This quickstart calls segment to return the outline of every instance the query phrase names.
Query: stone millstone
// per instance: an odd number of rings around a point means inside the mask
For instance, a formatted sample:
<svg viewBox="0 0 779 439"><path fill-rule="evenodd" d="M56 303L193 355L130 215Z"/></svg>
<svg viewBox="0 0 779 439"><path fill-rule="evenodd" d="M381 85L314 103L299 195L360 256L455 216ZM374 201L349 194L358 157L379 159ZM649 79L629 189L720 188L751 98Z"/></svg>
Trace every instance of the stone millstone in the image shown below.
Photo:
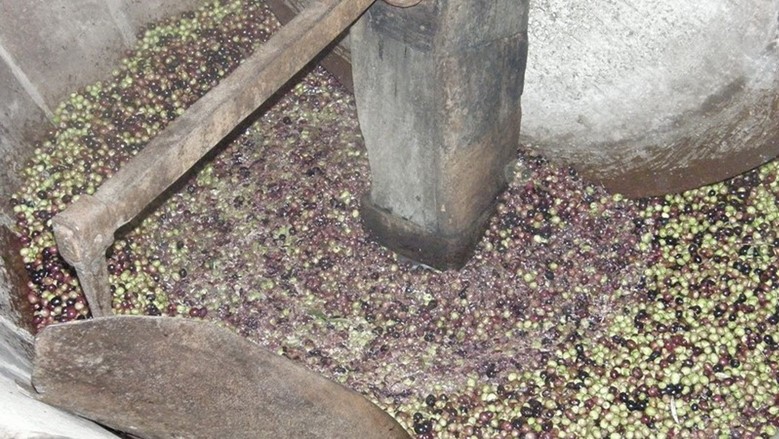
<svg viewBox="0 0 779 439"><path fill-rule="evenodd" d="M302 367L210 322L173 318L123 316L102 318L49 326L36 336L33 384L41 400L119 430L145 438L409 438L401 426L387 414L359 394Z"/></svg>

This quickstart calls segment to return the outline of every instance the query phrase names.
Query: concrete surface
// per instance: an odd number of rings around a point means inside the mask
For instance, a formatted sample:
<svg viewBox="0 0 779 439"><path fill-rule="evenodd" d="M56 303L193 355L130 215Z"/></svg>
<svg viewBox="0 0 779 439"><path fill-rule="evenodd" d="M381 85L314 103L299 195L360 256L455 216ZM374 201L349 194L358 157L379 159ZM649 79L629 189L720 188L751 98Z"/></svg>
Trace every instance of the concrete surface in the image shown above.
<svg viewBox="0 0 779 439"><path fill-rule="evenodd" d="M0 187L0 194L10 194L20 184L19 173L25 160L29 157L31 148L25 148L25 139L34 138L46 124L48 109L27 77L19 70L12 67L10 55L0 43L0 121ZM11 223L12 210L10 205L6 202L0 202L0 223L7 224Z"/></svg>

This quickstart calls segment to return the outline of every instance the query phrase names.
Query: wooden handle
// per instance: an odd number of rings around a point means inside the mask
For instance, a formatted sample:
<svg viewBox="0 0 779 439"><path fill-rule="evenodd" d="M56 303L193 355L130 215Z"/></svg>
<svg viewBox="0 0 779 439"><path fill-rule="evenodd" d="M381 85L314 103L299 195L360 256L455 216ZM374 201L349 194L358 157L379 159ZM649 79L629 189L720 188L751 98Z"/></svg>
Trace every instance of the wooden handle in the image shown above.
<svg viewBox="0 0 779 439"><path fill-rule="evenodd" d="M129 222L166 189L177 180L248 116L366 11L375 0L322 0L310 5L279 31L233 72L193 105L156 137L136 156L102 185L93 197L85 196L53 219L55 238L60 247L70 249L62 254L68 262L76 268L83 285L96 286L93 271L85 268L98 266L97 258L103 258L117 228ZM102 315L111 309L110 294L98 291L85 291L94 315ZM108 303L91 303L98 297L107 298ZM108 290L107 284L101 287Z"/></svg>

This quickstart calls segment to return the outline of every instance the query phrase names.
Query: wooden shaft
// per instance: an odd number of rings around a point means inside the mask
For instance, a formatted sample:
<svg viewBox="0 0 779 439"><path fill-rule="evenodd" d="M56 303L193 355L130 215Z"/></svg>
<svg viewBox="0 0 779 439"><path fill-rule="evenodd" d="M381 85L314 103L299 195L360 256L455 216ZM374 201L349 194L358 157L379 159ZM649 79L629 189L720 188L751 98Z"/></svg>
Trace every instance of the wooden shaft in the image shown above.
<svg viewBox="0 0 779 439"><path fill-rule="evenodd" d="M107 276L96 275L93 268L103 266L96 259L103 258L116 230L130 221L202 158L221 140L357 19L376 0L321 0L309 6L279 31L233 72L158 135L136 156L101 186L94 196L84 196L53 219L55 237L65 259L76 268L82 283L90 286L89 301L98 300L102 303L90 303L94 315L103 315L111 309L110 294L99 292L98 284L108 291Z"/></svg>
<svg viewBox="0 0 779 439"><path fill-rule="evenodd" d="M158 136L140 153L97 191L95 197L107 203L113 203L112 209L117 216L117 227L127 223L206 154L237 125L273 94L363 13L375 0L322 0L306 9L210 92L202 98Z"/></svg>

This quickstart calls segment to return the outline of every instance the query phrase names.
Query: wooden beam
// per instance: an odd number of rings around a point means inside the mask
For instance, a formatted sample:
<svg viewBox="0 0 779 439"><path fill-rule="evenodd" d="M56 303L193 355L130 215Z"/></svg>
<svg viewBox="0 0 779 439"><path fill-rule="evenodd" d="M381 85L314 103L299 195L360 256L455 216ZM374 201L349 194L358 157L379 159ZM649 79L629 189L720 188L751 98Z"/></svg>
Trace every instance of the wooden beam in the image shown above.
<svg viewBox="0 0 779 439"><path fill-rule="evenodd" d="M102 185L93 196L84 195L52 220L55 237L63 257L75 267L94 316L108 315L111 309L111 296L108 291L107 276L102 274L99 258L105 258L105 252L112 242L114 231L137 216L143 209L183 175L228 134L358 18L376 0L321 0L309 6L273 36L271 40L259 48L255 53L152 140L143 150Z"/></svg>
<svg viewBox="0 0 779 439"><path fill-rule="evenodd" d="M364 223L380 243L407 257L439 269L459 268L468 260L486 225L498 194L506 187L505 168L516 156L521 115L520 105L527 50L527 0L439 0L404 9L377 2L351 30L351 41L356 100L359 118L370 160L372 188L361 204Z"/></svg>

